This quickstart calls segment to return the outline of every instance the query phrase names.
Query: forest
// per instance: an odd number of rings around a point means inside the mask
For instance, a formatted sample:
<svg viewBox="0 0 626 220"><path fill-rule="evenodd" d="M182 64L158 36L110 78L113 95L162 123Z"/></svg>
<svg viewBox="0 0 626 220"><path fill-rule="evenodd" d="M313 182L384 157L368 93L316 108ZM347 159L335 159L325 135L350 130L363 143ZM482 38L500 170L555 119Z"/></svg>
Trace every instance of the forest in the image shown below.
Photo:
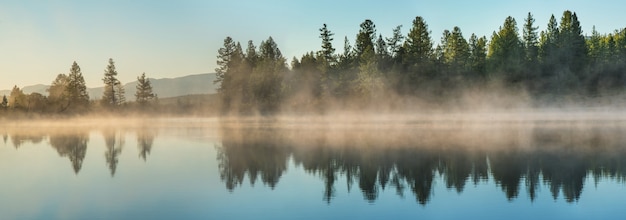
<svg viewBox="0 0 626 220"><path fill-rule="evenodd" d="M482 104L498 108L533 108L551 106L559 107L573 104L583 106L614 105L624 92L626 64L626 27L607 34L600 34L593 28L591 35L584 35L576 12L564 11L559 22L552 14L545 30L539 31L532 14L528 13L520 28L515 18L509 16L490 38L473 34L466 38L459 27L444 31L439 42L435 42L426 22L422 17L416 16L406 35L402 33L402 25L394 28L390 37L385 37L377 32L375 24L369 18L363 22L353 43L345 36L343 43L343 53L337 53L333 44L334 34L325 23L319 30L320 49L292 59L289 65L272 37L261 42L257 48L253 41L248 41L246 48L230 37L226 37L218 53L216 74L222 114L273 114L277 112L326 112L332 110L414 110L462 108L480 108Z"/></svg>

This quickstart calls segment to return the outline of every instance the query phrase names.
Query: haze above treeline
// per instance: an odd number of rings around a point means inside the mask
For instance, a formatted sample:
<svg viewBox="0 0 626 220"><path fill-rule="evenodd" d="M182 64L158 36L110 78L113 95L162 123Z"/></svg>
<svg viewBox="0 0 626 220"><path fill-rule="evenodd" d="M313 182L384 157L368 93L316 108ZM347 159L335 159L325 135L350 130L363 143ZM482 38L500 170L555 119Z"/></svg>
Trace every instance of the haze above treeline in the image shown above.
<svg viewBox="0 0 626 220"><path fill-rule="evenodd" d="M355 38L335 39L331 24L321 24L318 37L322 43L320 49L294 58L285 58L271 36L257 47L252 40L243 44L227 36L217 54L216 81L205 81L208 91L214 82L218 89L218 96L195 100L205 107L210 102L211 110L225 114L269 114L295 112L323 112L334 110L411 111L427 109L524 108L578 104L585 106L614 104L623 97L626 66L626 29L622 28L611 33L598 33L593 29L591 35L584 36L576 12L566 11L559 17L552 15L545 30L539 30L531 12L521 23L509 16L491 36L464 35L458 26L444 31L439 39L429 30L427 22L420 16L415 17L411 27L396 26L391 37L379 34L373 21L365 18ZM98 109L126 109L136 104L137 100L125 100L124 92L111 59L103 78L104 90L102 98L94 102L84 98L80 101L71 98L85 96L71 93L72 87L63 84L59 99L51 92L46 96L42 94L20 94L19 87L2 103L2 109L14 111L33 111L32 99L40 99L41 113L59 113L75 107L71 112L82 113ZM74 63L69 75L83 76L79 68L75 71ZM14 103L21 98L26 106ZM344 52L336 53L339 44ZM84 87L84 80L75 82ZM62 79L53 80L53 86ZM49 107L57 105L66 107Z"/></svg>

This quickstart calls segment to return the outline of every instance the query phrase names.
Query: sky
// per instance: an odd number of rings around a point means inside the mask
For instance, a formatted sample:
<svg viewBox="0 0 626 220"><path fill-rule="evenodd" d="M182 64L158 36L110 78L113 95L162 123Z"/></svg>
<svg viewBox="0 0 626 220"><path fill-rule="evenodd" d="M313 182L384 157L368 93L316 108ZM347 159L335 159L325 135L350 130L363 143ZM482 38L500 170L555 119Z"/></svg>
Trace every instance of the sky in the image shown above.
<svg viewBox="0 0 626 220"><path fill-rule="evenodd" d="M515 18L520 29L528 12L532 12L540 31L545 29L550 15L554 14L559 22L564 10L576 12L585 34L590 34L593 26L602 34L626 27L625 1L540 0L511 1L491 0L460 1L450 0L345 1L337 0L268 0L264 1L212 0L136 0L132 1L120 0L74 0L2 0L0 4L0 89L9 89L16 85L20 87L38 84L50 84L59 73L68 73L74 60L79 64L88 87L102 86L102 79L109 57L115 61L119 79L124 83L133 81L144 72L151 78L170 78L194 74L215 72L217 52L228 35L245 46L250 39L258 46L262 40L273 37L285 57L290 61L294 56L299 58L303 53L320 50L319 28L325 23L334 34L333 46L341 53L346 35L353 45L360 23L369 18L376 24L377 34L389 37L394 27L401 25L403 34L407 33L415 16L422 16L428 25L434 42L438 43L444 30L459 26L466 39L473 33L489 38L503 23L507 15Z"/></svg>

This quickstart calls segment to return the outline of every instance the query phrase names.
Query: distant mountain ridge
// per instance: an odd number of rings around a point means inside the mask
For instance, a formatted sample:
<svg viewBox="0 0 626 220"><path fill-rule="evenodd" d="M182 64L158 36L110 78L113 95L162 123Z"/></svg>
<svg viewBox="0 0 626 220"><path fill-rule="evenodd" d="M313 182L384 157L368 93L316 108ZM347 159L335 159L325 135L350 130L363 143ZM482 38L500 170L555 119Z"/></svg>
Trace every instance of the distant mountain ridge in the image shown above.
<svg viewBox="0 0 626 220"><path fill-rule="evenodd" d="M215 94L217 91L217 85L213 84L213 82L216 78L216 73L204 73L172 78L163 78L159 79L149 78L153 88L153 92L156 93L159 98L175 97L187 95L204 94ZM25 94L38 93L48 96L47 90L49 85L38 84L36 85L26 86L22 88ZM124 84L126 100L131 101L135 100L134 93L135 95L136 89L137 81L135 81ZM87 88L91 100L100 99L104 90L103 87ZM5 95L9 97L11 90L0 90L0 96Z"/></svg>

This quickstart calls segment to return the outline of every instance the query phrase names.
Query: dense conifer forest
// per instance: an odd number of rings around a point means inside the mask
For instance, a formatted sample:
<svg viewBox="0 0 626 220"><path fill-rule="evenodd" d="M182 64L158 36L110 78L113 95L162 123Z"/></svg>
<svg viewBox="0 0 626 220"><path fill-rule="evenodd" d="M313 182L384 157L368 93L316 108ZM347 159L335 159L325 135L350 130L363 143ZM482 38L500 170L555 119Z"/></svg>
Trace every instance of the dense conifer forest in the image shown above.
<svg viewBox="0 0 626 220"><path fill-rule="evenodd" d="M554 15L549 20L546 30L539 31L531 12L520 24L512 17L507 17L499 28L489 37L463 34L458 26L444 32L438 41L431 32L425 20L417 15L405 35L402 26L396 26L389 37L382 36L372 20L367 19L361 25L355 39L343 38L343 52L337 52L334 34L326 23L319 28L320 48L287 61L271 36L257 46L250 40L245 46L228 36L219 51L216 71L223 112L236 114L288 112L323 112L330 109L352 110L357 109L371 109L376 110L391 109L410 110L448 108L452 106L474 106L487 103L499 108L559 106L567 104L596 105L607 104L599 100L616 100L624 92L626 64L626 29L617 30L613 33L603 34L594 31L586 36L582 31L579 19L574 12L564 11L559 21ZM479 101L470 105L473 99Z"/></svg>

